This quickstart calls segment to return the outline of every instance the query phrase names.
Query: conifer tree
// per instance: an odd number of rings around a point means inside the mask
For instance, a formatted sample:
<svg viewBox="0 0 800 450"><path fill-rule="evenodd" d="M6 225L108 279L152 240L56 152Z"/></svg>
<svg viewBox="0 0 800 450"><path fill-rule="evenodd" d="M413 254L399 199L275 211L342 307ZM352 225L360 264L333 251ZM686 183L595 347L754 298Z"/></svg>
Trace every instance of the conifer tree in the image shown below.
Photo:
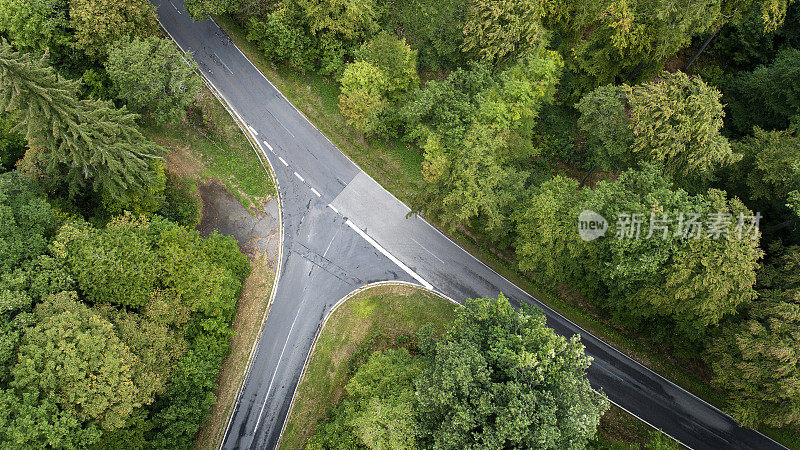
<svg viewBox="0 0 800 450"><path fill-rule="evenodd" d="M19 112L19 130L25 134L29 149L22 166L52 179L65 182L72 197L87 185L91 185L94 190L116 200L123 200L144 190L154 179L154 170L150 163L159 151L159 147L145 138L137 128L134 121L137 116L114 106L111 102L96 100L80 100L77 94L79 82L60 77L43 59L37 60L13 50L4 40L0 45L0 109Z"/></svg>

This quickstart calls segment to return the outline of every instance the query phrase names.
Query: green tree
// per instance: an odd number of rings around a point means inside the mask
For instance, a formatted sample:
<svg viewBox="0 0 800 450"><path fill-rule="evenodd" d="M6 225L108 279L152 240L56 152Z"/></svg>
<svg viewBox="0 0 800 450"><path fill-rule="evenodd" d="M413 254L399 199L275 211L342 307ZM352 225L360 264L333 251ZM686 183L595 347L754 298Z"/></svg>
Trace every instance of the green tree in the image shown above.
<svg viewBox="0 0 800 450"><path fill-rule="evenodd" d="M664 72L658 80L633 87L629 101L634 133L633 150L647 158L661 163L672 173L679 176L692 176L709 177L715 169L739 160L742 156L733 153L728 140L720 134L724 115L723 106L720 101L721 93L698 77L690 77L680 71L673 74Z"/></svg>
<svg viewBox="0 0 800 450"><path fill-rule="evenodd" d="M580 101L575 105L581 115L578 121L578 126L586 135L586 146L594 164L604 170L624 169L633 163L633 156L631 148L634 138L633 130L628 115L628 98L631 90L626 86L618 86L606 85L598 88L582 97Z"/></svg>
<svg viewBox="0 0 800 450"><path fill-rule="evenodd" d="M122 0L110 2L106 0L70 0L69 14L70 18L70 24L75 30L73 45L87 54L98 59L104 58L109 50L110 44L125 36L144 36L152 34L157 28L155 6L146 0Z"/></svg>
<svg viewBox="0 0 800 450"><path fill-rule="evenodd" d="M199 21L206 20L209 15L219 15L236 11L241 2L238 0L186 0L186 8L193 19Z"/></svg>
<svg viewBox="0 0 800 450"><path fill-rule="evenodd" d="M19 129L25 131L29 149L26 158L27 168L50 178L43 181L66 181L71 195L77 194L87 181L91 181L94 191L123 203L129 202L132 196L142 194L154 182L155 174L151 168L151 160L162 150L144 137L134 123L136 116L107 102L92 100L79 100L77 96L78 82L63 79L50 67L25 55L13 51L8 43L2 42L0 46L0 108L9 111L18 111Z"/></svg>
<svg viewBox="0 0 800 450"><path fill-rule="evenodd" d="M424 145L430 134L434 133L447 140L456 141L462 139L477 114L477 98L479 93L489 88L493 81L491 74L487 66L483 65L473 65L470 70L458 69L450 73L445 81L432 80L427 83L426 88L417 90L410 101L402 108L400 114L406 124L408 140L417 140L420 145Z"/></svg>
<svg viewBox="0 0 800 450"><path fill-rule="evenodd" d="M260 20L255 17L249 18L247 40L257 42L259 47L271 61L287 61L294 67L304 71L313 69L316 57L316 49L314 44L303 26L292 20L285 6L282 3L280 8L268 14L266 20Z"/></svg>
<svg viewBox="0 0 800 450"><path fill-rule="evenodd" d="M451 229L478 220L480 228L488 230L498 241L506 238L513 229L508 222L511 211L524 193L524 181L529 174L510 165L509 161L522 160L535 154L528 135L541 107L552 102L562 63L557 54L542 50L528 55L501 73L498 80L492 80L485 66L476 66L470 71L456 71L442 84L435 83L416 97L402 112L411 131L410 137L417 139L424 151L423 176L427 186L414 202L419 209L431 213Z"/></svg>
<svg viewBox="0 0 800 450"><path fill-rule="evenodd" d="M38 324L26 332L19 350L18 362L11 371L13 378L9 386L10 390L1 399L4 412L0 418L4 440L20 446L43 445L58 447L90 446L99 436L100 430L112 430L122 427L134 409L152 400L150 386L138 384L135 374L136 357L115 334L112 325L86 306L76 301L73 293L65 292L51 297L37 308ZM17 396L7 404L9 392Z"/></svg>
<svg viewBox="0 0 800 450"><path fill-rule="evenodd" d="M773 269L777 276L760 293L760 298L751 305L746 319L731 327L726 327L714 342L708 353L708 359L714 371L713 384L728 392L729 409L735 418L747 426L755 427L762 424L778 427L800 424L800 335L800 277L800 247L790 247L776 261Z"/></svg>
<svg viewBox="0 0 800 450"><path fill-rule="evenodd" d="M583 448L594 435L601 415L608 407L608 401L593 391L584 375L592 359L585 356L578 337L565 339L546 327L544 315L540 311L526 308L516 312L503 296L496 300L486 299L469 300L460 311L452 328L436 346L434 359L431 366L424 369L417 383L417 394L421 445L439 448Z"/></svg>
<svg viewBox="0 0 800 450"><path fill-rule="evenodd" d="M384 13L384 19L390 21L388 28L392 29L397 35L404 37L411 47L419 51L419 62L421 66L436 70L454 69L464 62L465 56L461 50L464 38L463 29L468 15L470 0L412 0L393 4L391 14Z"/></svg>
<svg viewBox="0 0 800 450"><path fill-rule="evenodd" d="M336 74L342 71L346 55L352 55L361 43L368 39L380 29L377 20L378 11L374 0L287 0L286 4L288 15L298 22L304 24L315 41L320 52L320 59L321 71L326 74Z"/></svg>
<svg viewBox="0 0 800 450"><path fill-rule="evenodd" d="M464 42L462 48L466 52L475 51L484 62L491 63L496 63L505 59L512 59L540 46L544 40L545 30L541 23L542 8L541 3L533 0L504 0L500 1L482 0L472 0L470 12L463 30L464 36Z"/></svg>
<svg viewBox="0 0 800 450"><path fill-rule="evenodd" d="M9 113L0 113L0 171L4 171L12 170L16 164L24 155L26 146L24 137L13 130L17 123L13 119L13 115Z"/></svg>
<svg viewBox="0 0 800 450"><path fill-rule="evenodd" d="M415 437L416 418L414 412L414 382L421 370L419 358L413 358L405 348L373 353L363 365L359 367L346 386L347 396L332 412L333 419L322 426L308 442L307 448L312 449L339 448L346 443L359 444L371 449L408 449L417 448Z"/></svg>
<svg viewBox="0 0 800 450"><path fill-rule="evenodd" d="M60 230L53 244L55 256L64 262L74 275L78 286L87 300L97 303L110 303L138 309L147 304L154 289L157 275L161 272L158 259L152 250L151 238L147 234L149 224L143 220L136 220L129 217L123 217L113 220L105 228L98 230L84 223L74 222L65 224Z"/></svg>
<svg viewBox="0 0 800 450"><path fill-rule="evenodd" d="M576 224L580 212L587 200L588 195L587 190L581 190L577 181L559 175L541 184L526 203L516 212L517 238L515 248L519 269L525 271L532 271L552 280L583 285L591 285L586 267L592 265L592 260L597 258L590 245L580 240Z"/></svg>
<svg viewBox="0 0 800 450"><path fill-rule="evenodd" d="M540 47L523 57L515 64L500 73L496 84L478 95L478 120L502 131L523 128L530 128L544 105L553 103L563 64L560 54Z"/></svg>
<svg viewBox="0 0 800 450"><path fill-rule="evenodd" d="M790 193L800 185L800 138L797 133L788 130L780 131L765 131L755 127L753 136L749 136L734 145L735 149L745 155L742 163L735 172L740 179L744 179L748 189L750 198L772 205L776 209L783 209L790 197Z"/></svg>
<svg viewBox="0 0 800 450"><path fill-rule="evenodd" d="M733 78L726 90L726 98L729 97L731 126L741 134L749 134L755 126L768 130L778 130L787 129L793 121L800 122L800 85L797 81L800 77L800 49L784 49L771 64L758 66L753 72L745 72Z"/></svg>
<svg viewBox="0 0 800 450"><path fill-rule="evenodd" d="M117 96L125 101L132 110L142 114L146 113L157 123L176 121L185 115L186 107L196 99L201 90L201 82L194 72L196 66L188 56L184 59L175 49L172 43L158 37L152 36L142 39L136 38L132 40L123 38L113 44L109 52L108 60L105 65L108 74L118 92Z"/></svg>
<svg viewBox="0 0 800 450"><path fill-rule="evenodd" d="M365 134L377 134L384 130L385 119L388 103L385 95L387 83L386 77L381 70L371 63L364 61L348 64L343 74L341 81L342 86L339 98L339 108L349 124Z"/></svg>
<svg viewBox="0 0 800 450"><path fill-rule="evenodd" d="M417 52L411 49L404 39L398 39L384 31L378 34L360 48L356 55L356 60L368 62L381 71L385 78L383 88L386 98L393 103L399 102L410 92L419 85L420 80L417 71Z"/></svg>
<svg viewBox="0 0 800 450"><path fill-rule="evenodd" d="M13 41L16 46L28 49L43 50L52 47L66 46L70 40L69 31L69 0L0 0L0 29Z"/></svg>
<svg viewBox="0 0 800 450"><path fill-rule="evenodd" d="M651 164L642 169L625 171L616 181L599 183L586 205L611 221L607 237L597 241L602 262L591 264L609 292L604 298L620 318L630 321L667 319L673 323L671 334L680 336L679 340L699 340L707 330L754 299L755 276L762 253L759 247L759 234L746 233L752 214L737 198L727 199L723 191L710 190L704 195L691 196L681 189L677 189ZM743 226L741 235L736 231L741 215Z"/></svg>
<svg viewBox="0 0 800 450"><path fill-rule="evenodd" d="M693 239L684 245L673 255L671 263L664 268L665 282L661 287L652 286L641 294L662 311L678 317L680 322L690 328L708 327L719 323L724 316L733 314L741 307L755 299L754 285L759 261L764 254L759 247L760 235L739 237L737 233L732 232L723 237L715 238L706 230L702 239ZM724 191L710 190L704 199L703 208L706 217L713 221L715 217L722 221L729 217L734 227L739 216L749 217L753 214L736 198L726 200ZM723 216L711 216L718 213Z"/></svg>
<svg viewBox="0 0 800 450"><path fill-rule="evenodd" d="M38 187L29 177L13 172L0 174L0 274L9 273L28 264L39 256L46 253L49 244L54 235L58 222L56 213L43 197Z"/></svg>
<svg viewBox="0 0 800 450"><path fill-rule="evenodd" d="M564 50L575 55L570 60L572 69L588 77L588 89L625 79L634 80L657 74L663 67L665 61L690 44L692 37L705 34L721 17L722 0L703 2L696 0L682 0L677 2L664 0L609 0L595 3L570 3L567 12L561 13L556 28L571 38L565 40Z"/></svg>
<svg viewBox="0 0 800 450"><path fill-rule="evenodd" d="M487 229L500 232L505 231L510 207L515 204L528 174L503 165L503 155L509 154L506 139L486 124L474 124L461 141L452 142L443 139L437 134L429 134L423 147L425 151L422 174L427 185L416 201L420 208L438 217L450 230L476 219L480 219ZM504 236L495 234L496 239Z"/></svg>

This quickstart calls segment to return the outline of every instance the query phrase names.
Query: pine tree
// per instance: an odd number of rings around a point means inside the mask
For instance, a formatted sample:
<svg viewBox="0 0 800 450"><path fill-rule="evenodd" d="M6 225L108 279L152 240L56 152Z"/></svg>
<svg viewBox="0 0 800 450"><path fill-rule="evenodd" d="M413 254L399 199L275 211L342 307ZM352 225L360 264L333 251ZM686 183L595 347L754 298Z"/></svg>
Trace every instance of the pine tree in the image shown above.
<svg viewBox="0 0 800 450"><path fill-rule="evenodd" d="M59 76L44 60L32 60L29 55L16 52L4 40L0 45L0 109L20 112L18 129L26 135L29 148L23 165L42 174L67 183L71 197L89 183L96 191L116 200L124 200L144 190L154 179L154 171L150 162L161 149L145 138L135 125L136 115L115 107L111 102L96 100L80 100L77 94L79 83Z"/></svg>

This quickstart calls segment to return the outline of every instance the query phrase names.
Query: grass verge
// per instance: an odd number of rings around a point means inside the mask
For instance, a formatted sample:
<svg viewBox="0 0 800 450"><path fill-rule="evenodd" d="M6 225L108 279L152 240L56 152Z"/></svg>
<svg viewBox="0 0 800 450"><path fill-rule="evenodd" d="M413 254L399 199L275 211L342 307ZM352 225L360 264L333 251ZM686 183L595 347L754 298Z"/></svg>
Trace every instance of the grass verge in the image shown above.
<svg viewBox="0 0 800 450"><path fill-rule="evenodd" d="M397 337L412 334L426 323L432 323L439 334L445 331L454 320L456 307L449 301L423 289L392 285L373 287L360 292L345 302L331 314L317 341L304 376L297 389L295 401L289 416L279 448L292 450L304 448L308 438L313 435L319 422L325 419L332 408L337 405L345 392L345 387L351 375L350 371L351 363L359 351L380 349Z"/></svg>
<svg viewBox="0 0 800 450"><path fill-rule="evenodd" d="M168 150L166 157L167 167L170 172L194 183L202 179L212 178L221 181L230 193L252 212L266 198L276 194L273 182L265 172L249 141L225 109L205 87L200 97L187 113L187 118L179 122L164 125L146 124L143 128L146 135L152 140Z"/></svg>

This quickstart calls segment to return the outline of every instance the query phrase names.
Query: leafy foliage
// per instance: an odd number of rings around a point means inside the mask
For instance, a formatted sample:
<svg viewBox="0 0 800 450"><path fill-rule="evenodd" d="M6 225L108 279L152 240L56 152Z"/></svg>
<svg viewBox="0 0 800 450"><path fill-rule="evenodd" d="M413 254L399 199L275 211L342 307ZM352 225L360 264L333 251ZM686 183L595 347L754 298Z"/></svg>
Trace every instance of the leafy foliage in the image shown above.
<svg viewBox="0 0 800 450"><path fill-rule="evenodd" d="M384 123L384 115L388 106L388 102L385 96L387 81L382 71L374 65L364 60L347 65L341 79L342 91L339 97L339 108L349 124L367 134L374 134L382 130Z"/></svg>
<svg viewBox="0 0 800 450"><path fill-rule="evenodd" d="M477 66L471 72L457 71L443 84L432 84L402 111L411 129L410 137L418 139L425 152L423 174L428 186L417 202L451 228L479 218L485 228L499 233L498 238L504 237L510 206L516 203L521 193L527 173L505 164L509 161L529 156L534 152L530 143L522 144L542 106L552 102L561 67L561 59L557 54L541 49L530 54L501 73L497 81L491 80L485 67Z"/></svg>
<svg viewBox="0 0 800 450"><path fill-rule="evenodd" d="M199 21L207 19L209 15L215 15L235 11L240 2L237 0L188 0L186 3L186 7L193 19Z"/></svg>
<svg viewBox="0 0 800 450"><path fill-rule="evenodd" d="M24 156L26 145L24 137L12 130L17 125L13 119L13 115L9 113L0 113L0 170L12 170L18 161Z"/></svg>
<svg viewBox="0 0 800 450"><path fill-rule="evenodd" d="M364 446L371 449L408 449L417 448L415 437L416 418L414 412L415 395L414 390L414 381L421 371L420 359L414 359L404 347L373 353L369 358L356 372L346 386L347 396L336 408L332 414L332 420L325 424L321 428L307 443L307 449L341 448L342 445Z"/></svg>
<svg viewBox="0 0 800 450"><path fill-rule="evenodd" d="M125 100L130 108L139 113L146 113L157 123L161 123L179 120L185 113L187 107L199 94L202 86L200 80L194 75L195 65L190 58L179 55L172 44L160 38L152 36L144 39L120 39L110 48L108 60L105 65L107 72L118 92L117 97Z"/></svg>
<svg viewBox="0 0 800 450"><path fill-rule="evenodd" d="M383 13L383 19L389 22L386 27L399 36L403 36L412 48L419 52L419 62L421 66L434 70L456 69L465 59L461 49L464 39L463 29L469 12L469 0L412 0L410 1L388 1L385 7L389 12Z"/></svg>
<svg viewBox="0 0 800 450"><path fill-rule="evenodd" d="M252 16L248 23L248 40L255 41L270 60L285 60L294 67L304 71L313 69L316 57L314 45L303 27L288 19L286 7L284 7L270 13L265 20L260 20Z"/></svg>
<svg viewBox="0 0 800 450"><path fill-rule="evenodd" d="M529 200L518 212L516 218L518 238L515 246L519 268L524 271L532 271L555 281L581 283L590 276L586 271L586 267L592 264L592 249L581 240L575 229L575 224L582 205L586 204L589 192L579 189L577 181L561 176L557 176L535 189Z"/></svg>
<svg viewBox="0 0 800 450"><path fill-rule="evenodd" d="M368 62L381 71L385 78L385 95L389 101L396 104L404 98L408 93L419 85L419 77L417 73L417 52L411 49L404 39L398 39L385 32L381 32L361 47L356 55L356 60Z"/></svg>
<svg viewBox="0 0 800 450"><path fill-rule="evenodd" d="M557 28L570 38L565 41L575 51L569 66L583 77L588 78L589 88L622 80L634 80L658 73L663 67L665 61L690 44L692 37L706 33L721 17L722 2L718 0L710 1L683 0L678 2L657 0L614 0L583 4L568 2L565 8L555 8L558 22Z"/></svg>
<svg viewBox="0 0 800 450"><path fill-rule="evenodd" d="M468 52L474 50L484 62L493 63L500 61L506 58L513 58L535 49L544 42L545 30L540 21L542 10L540 2L529 0L504 0L500 1L482 0L472 0L470 14L464 27L464 37L463 50Z"/></svg>
<svg viewBox="0 0 800 450"><path fill-rule="evenodd" d="M790 193L800 185L800 139L796 132L784 131L765 131L755 127L753 136L746 137L740 142L735 144L735 148L745 155L744 159L735 174L746 182L751 200L757 200L762 205L771 205L771 210L782 210L789 199Z"/></svg>
<svg viewBox="0 0 800 450"><path fill-rule="evenodd" d="M680 71L673 74L665 72L655 81L634 86L603 86L586 95L576 106L582 113L579 125L588 135L590 148L594 162L604 168L619 168L634 161L633 153L637 159L658 162L672 175L694 179L711 178L716 169L740 160L742 155L733 153L729 141L721 133L724 115L723 106L720 101L721 93L698 77L690 77Z"/></svg>
<svg viewBox="0 0 800 450"><path fill-rule="evenodd" d="M502 448L506 447L535 448L582 448L593 435L601 415L608 407L607 400L593 391L584 375L590 362L576 336L569 340L557 335L545 325L544 315L539 310L525 309L516 312L502 295L498 300L485 299L469 300L459 313L454 326L436 346L434 360L431 366L425 368L417 384L420 420L420 441L422 445L437 448Z"/></svg>
<svg viewBox="0 0 800 450"><path fill-rule="evenodd" d="M786 130L793 121L800 121L800 85L797 81L800 77L800 49L787 49L780 52L772 64L759 66L752 72L746 72L734 77L726 91L726 96L730 96L730 127L742 134L750 133L755 126L768 130Z"/></svg>
<svg viewBox="0 0 800 450"><path fill-rule="evenodd" d="M5 441L25 446L41 443L53 446L75 447L93 443L99 435L100 430L111 430L124 426L125 420L135 408L147 402L152 388L137 378L135 372L136 358L114 333L113 326L86 306L76 301L74 295L65 292L51 297L37 307L38 324L26 331L19 349L18 362L11 371L13 378L8 387L18 400L9 402L9 395L4 395L3 417ZM34 418L38 419L35 427L29 421Z"/></svg>
<svg viewBox="0 0 800 450"><path fill-rule="evenodd" d="M125 36L145 36L154 32L156 26L156 19L155 6L146 0L120 0L111 2L104 0L70 0L70 26L75 29L75 38L73 45L91 56L100 58L105 57L109 44Z"/></svg>
<svg viewBox="0 0 800 450"><path fill-rule="evenodd" d="M742 157L732 153L729 142L720 133L724 114L719 91L703 82L699 77L689 77L681 72L673 74L664 73L658 81L633 87L631 92L630 103L634 134L633 151L648 155L653 160L664 164L669 171L677 175L696 175L707 176L716 168L733 162Z"/></svg>
<svg viewBox="0 0 800 450"><path fill-rule="evenodd" d="M68 30L69 26L69 0L1 0L0 5L0 27L17 46L28 49L44 50L50 47L67 46L69 42Z"/></svg>
<svg viewBox="0 0 800 450"><path fill-rule="evenodd" d="M746 425L753 426L764 423L774 426L782 426L800 423L800 391L797 387L800 383L800 290L800 247L790 247L775 261L774 280L768 280L758 300L751 305L747 318L736 326L725 329L710 349L708 356L715 373L714 384L730 392L729 403L733 416Z"/></svg>
<svg viewBox="0 0 800 450"><path fill-rule="evenodd" d="M582 113L577 125L587 136L586 144L594 164L605 170L625 168L633 162L633 154L631 148L634 138L633 130L628 115L628 98L631 90L625 86L617 86L607 85L599 87L582 98L575 106Z"/></svg>

